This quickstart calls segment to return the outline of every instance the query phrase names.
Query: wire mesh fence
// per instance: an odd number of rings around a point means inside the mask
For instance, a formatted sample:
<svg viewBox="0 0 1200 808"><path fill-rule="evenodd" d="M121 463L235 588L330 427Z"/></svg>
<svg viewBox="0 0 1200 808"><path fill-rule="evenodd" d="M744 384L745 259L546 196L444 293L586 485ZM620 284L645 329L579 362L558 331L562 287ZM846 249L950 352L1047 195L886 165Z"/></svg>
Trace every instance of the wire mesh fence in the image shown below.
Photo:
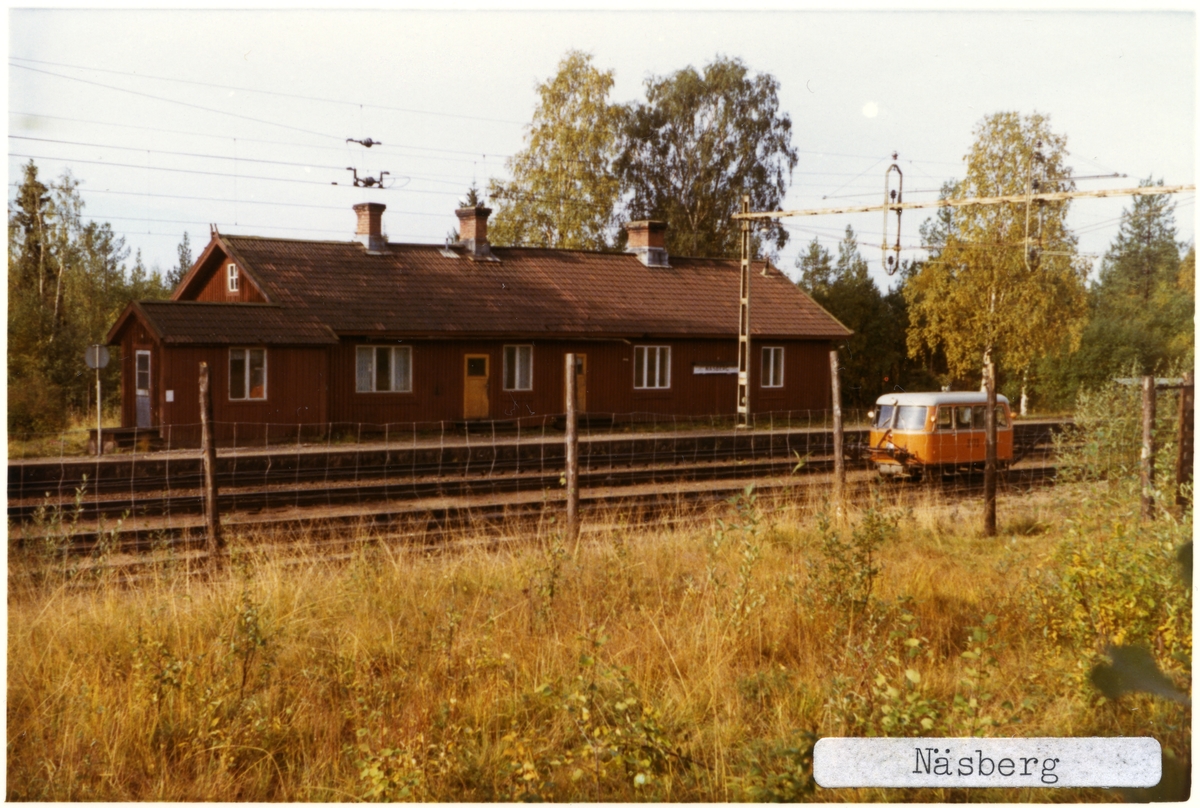
<svg viewBox="0 0 1200 808"><path fill-rule="evenodd" d="M483 510L546 512L562 508L565 453L564 415L467 422L334 423L301 425L216 423L218 503L224 520L246 525L325 520L333 532L338 520L390 520ZM831 487L833 467L832 412L812 410L759 413L750 429L739 429L732 418L675 416L650 413L588 413L579 422L579 487L585 506L726 496L750 483L762 490L805 490L818 498ZM10 535L28 537L69 522L74 534L94 537L118 523L126 538L199 529L204 505L198 423L124 432L99 457L89 454L79 435L35 436L38 446L57 446L58 454L33 458L10 453L8 488ZM955 429L927 436L937 443L939 464L928 466L920 452L872 461L872 436L867 412L847 409L842 415L849 490L881 481L890 486L928 485L947 495L965 495L982 485L983 429ZM1018 420L1002 431L1002 490L1015 491L1045 482L1055 469L1053 438L1068 421L1056 418ZM899 474L880 474L880 465Z"/></svg>

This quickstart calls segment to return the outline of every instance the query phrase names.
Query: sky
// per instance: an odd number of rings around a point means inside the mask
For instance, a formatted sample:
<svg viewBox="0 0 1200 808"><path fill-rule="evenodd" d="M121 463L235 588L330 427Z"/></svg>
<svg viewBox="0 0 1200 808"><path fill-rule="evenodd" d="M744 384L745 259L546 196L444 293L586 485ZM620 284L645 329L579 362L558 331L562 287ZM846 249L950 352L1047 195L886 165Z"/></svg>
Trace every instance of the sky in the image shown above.
<svg viewBox="0 0 1200 808"><path fill-rule="evenodd" d="M44 181L69 172L79 181L87 218L109 222L150 267L171 268L185 230L198 257L213 223L224 233L307 239L351 239L355 222L351 205L364 201L385 202L384 226L391 241L441 243L457 224L453 213L469 185L507 176L504 159L520 150L537 101L536 84L550 79L568 49L590 52L598 68L615 70L614 103L644 100L644 80L728 55L778 79L780 108L790 116L799 159L783 209L879 204L893 151L904 176L906 202L934 198L943 181L961 178L974 130L985 115L1003 111L1048 114L1053 131L1065 135L1075 176L1127 175L1078 181L1078 190L1132 187L1150 175L1171 185L1195 184L1196 18L1186 5L1163 11L860 11L668 9L664 11L490 10L428 11L8 9L9 201L30 158ZM833 253L850 225L880 287L889 282L880 265L881 213L785 219L790 235L778 264L795 276L795 259L815 236ZM1069 219L1082 251L1098 261L1115 236L1127 198L1074 201ZM900 232L905 258L920 258L918 226L931 212L907 212ZM1190 243L1195 231L1194 192L1175 195L1179 236ZM354 188L348 166L371 178L388 171L383 189ZM381 142L366 149L346 138Z"/></svg>

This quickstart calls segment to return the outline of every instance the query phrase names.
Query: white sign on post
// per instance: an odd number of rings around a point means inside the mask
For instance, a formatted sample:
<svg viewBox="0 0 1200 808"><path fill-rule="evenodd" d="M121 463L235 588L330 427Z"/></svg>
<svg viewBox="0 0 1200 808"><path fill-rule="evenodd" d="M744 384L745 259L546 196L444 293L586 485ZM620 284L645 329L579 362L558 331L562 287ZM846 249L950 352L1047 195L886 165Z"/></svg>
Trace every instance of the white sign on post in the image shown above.
<svg viewBox="0 0 1200 808"><path fill-rule="evenodd" d="M101 369L106 367L109 361L110 356L107 347L102 345L92 345L87 347L85 354L85 361L89 368L94 369Z"/></svg>

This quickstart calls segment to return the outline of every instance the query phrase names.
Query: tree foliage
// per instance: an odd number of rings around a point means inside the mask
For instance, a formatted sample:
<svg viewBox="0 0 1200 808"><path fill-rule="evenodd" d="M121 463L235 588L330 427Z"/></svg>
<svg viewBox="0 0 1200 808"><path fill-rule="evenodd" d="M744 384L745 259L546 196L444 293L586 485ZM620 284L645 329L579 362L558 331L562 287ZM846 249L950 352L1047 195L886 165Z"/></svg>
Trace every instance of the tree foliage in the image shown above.
<svg viewBox="0 0 1200 808"><path fill-rule="evenodd" d="M191 247L189 233L185 231L181 241L177 248L177 254L178 258L176 266L168 270L165 276L165 284L168 289L173 290L180 284L190 269L194 260Z"/></svg>
<svg viewBox="0 0 1200 808"><path fill-rule="evenodd" d="M1086 266L1077 261L1076 240L1065 224L1070 201L1031 204L1016 203L945 208L922 232L934 247L929 258L905 285L910 317L907 345L911 356L939 351L952 378L977 379L985 357L990 354L1000 370L1023 376L1037 357L1076 350L1086 319ZM1065 164L1066 138L1053 132L1046 116L1002 112L985 117L976 127L974 144L966 157L966 178L943 189L946 198L963 198L1074 190L1074 183Z"/></svg>
<svg viewBox="0 0 1200 808"><path fill-rule="evenodd" d="M844 404L853 407L868 407L883 393L908 382L905 378L912 375L904 353L906 318L903 296L898 293L883 294L868 274L867 262L859 253L856 235L848 226L835 258L814 238L795 263L801 274L797 283L821 305L854 333L840 349L841 388Z"/></svg>
<svg viewBox="0 0 1200 808"><path fill-rule="evenodd" d="M536 87L540 100L526 138L526 147L506 162L512 181L491 180L489 196L498 209L489 231L489 238L494 244L582 249L605 249L611 245L620 185L612 170L620 139L622 110L607 100L613 84L613 70L601 71L593 65L591 55L571 50L559 63L557 75Z"/></svg>
<svg viewBox="0 0 1200 808"><path fill-rule="evenodd" d="M1178 242L1173 201L1169 195L1135 196L1122 214L1119 231L1103 259L1099 275L1088 296L1090 319L1083 333L1079 352L1072 356L1052 357L1042 366L1043 384L1058 403L1070 404L1080 388L1094 387L1114 376L1133 372L1160 373L1194 365L1194 308L1195 304L1194 249ZM1149 178L1139 183L1142 187L1164 184Z"/></svg>
<svg viewBox="0 0 1200 808"><path fill-rule="evenodd" d="M101 342L116 316L131 299L167 297L168 291L157 274L146 269L139 254L131 271L125 268L130 251L107 223L85 222L77 180L68 172L48 186L40 181L33 161L23 166L23 180L9 211L8 344L8 427L11 432L52 430L62 426L70 409L81 410L92 402L95 378L83 363L85 346ZM114 398L119 388L119 362L112 362L103 375L103 386Z"/></svg>
<svg viewBox="0 0 1200 808"><path fill-rule="evenodd" d="M768 74L753 75L740 59L718 57L700 72L690 66L667 76L646 79L646 102L630 105L622 151L616 165L625 192L629 195L628 218L668 221L667 248L670 254L730 258L740 254L739 228L730 217L739 211L743 194L749 194L753 210L777 210L787 190L798 154L791 144L792 119L779 108L777 79ZM755 237L782 249L789 236L779 222L764 225Z"/></svg>

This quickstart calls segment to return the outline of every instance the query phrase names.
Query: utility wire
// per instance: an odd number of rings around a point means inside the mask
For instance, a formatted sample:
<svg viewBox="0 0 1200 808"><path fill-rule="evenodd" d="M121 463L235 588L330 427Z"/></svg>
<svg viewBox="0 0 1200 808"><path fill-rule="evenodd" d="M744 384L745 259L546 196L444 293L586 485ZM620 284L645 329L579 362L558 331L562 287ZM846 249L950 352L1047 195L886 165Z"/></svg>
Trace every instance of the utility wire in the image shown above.
<svg viewBox="0 0 1200 808"><path fill-rule="evenodd" d="M442 117L522 125L528 122L486 117L391 106L297 94L174 78L61 63L20 57L10 56L10 60L104 73L147 79L261 94L311 101L354 106Z"/></svg>
<svg viewBox="0 0 1200 808"><path fill-rule="evenodd" d="M136 192L80 187L78 191L85 195L96 194L106 194L158 198L162 198L234 204L251 204L342 211L346 210L345 206L320 205L262 200L252 200L225 198L192 196L168 194ZM389 212L407 215L446 218L445 214L412 211L389 208ZM10 182L8 187L19 188L22 183Z"/></svg>
<svg viewBox="0 0 1200 808"><path fill-rule="evenodd" d="M230 135L149 127L132 124L101 121L40 113L10 111L8 115L51 119L153 132L204 137L225 140L233 139ZM491 158L505 159L511 155L480 152L409 145L379 144L379 148L385 151L391 151L396 149L434 152L452 154L472 155L474 159L435 157L426 157L426 159L474 163ZM246 138L238 137L240 141L278 145L292 146L297 148L331 150L345 154L345 144L333 145L305 144L289 141L283 141L255 138Z"/></svg>
<svg viewBox="0 0 1200 808"><path fill-rule="evenodd" d="M69 145L122 150L158 154L224 160L251 163L257 163L339 171L344 169L339 166L325 166L308 163L295 162L212 154L174 151L126 146L54 139L9 134L8 139L15 139Z"/></svg>
<svg viewBox="0 0 1200 808"><path fill-rule="evenodd" d="M278 127L307 134L339 140L343 140L336 135L307 129L209 107L177 100L80 78L61 74L17 64L11 64L10 66L29 71L125 93L199 110Z"/></svg>
<svg viewBox="0 0 1200 808"><path fill-rule="evenodd" d="M47 160L64 162L69 164L76 163L92 164L146 170L214 176L275 182L283 182L297 184L306 184L330 187L333 183L312 180L244 175L221 172L119 163L109 161L26 154L10 152L9 157ZM403 190L408 193L414 193L447 196L460 196L454 192L405 188L401 189L380 188L375 190ZM354 188L350 183L338 187Z"/></svg>
<svg viewBox="0 0 1200 808"><path fill-rule="evenodd" d="M232 161L240 163L258 163L315 169L325 169L333 171L343 171L344 167L318 165L307 163L272 160L205 153L184 152L115 145L53 139L16 135L7 135L11 139L15 139L78 146L123 150L136 152ZM404 174L403 178L415 178L437 183L461 186L465 181L459 177L453 180L437 179L435 177L447 177L455 175L424 175Z"/></svg>

